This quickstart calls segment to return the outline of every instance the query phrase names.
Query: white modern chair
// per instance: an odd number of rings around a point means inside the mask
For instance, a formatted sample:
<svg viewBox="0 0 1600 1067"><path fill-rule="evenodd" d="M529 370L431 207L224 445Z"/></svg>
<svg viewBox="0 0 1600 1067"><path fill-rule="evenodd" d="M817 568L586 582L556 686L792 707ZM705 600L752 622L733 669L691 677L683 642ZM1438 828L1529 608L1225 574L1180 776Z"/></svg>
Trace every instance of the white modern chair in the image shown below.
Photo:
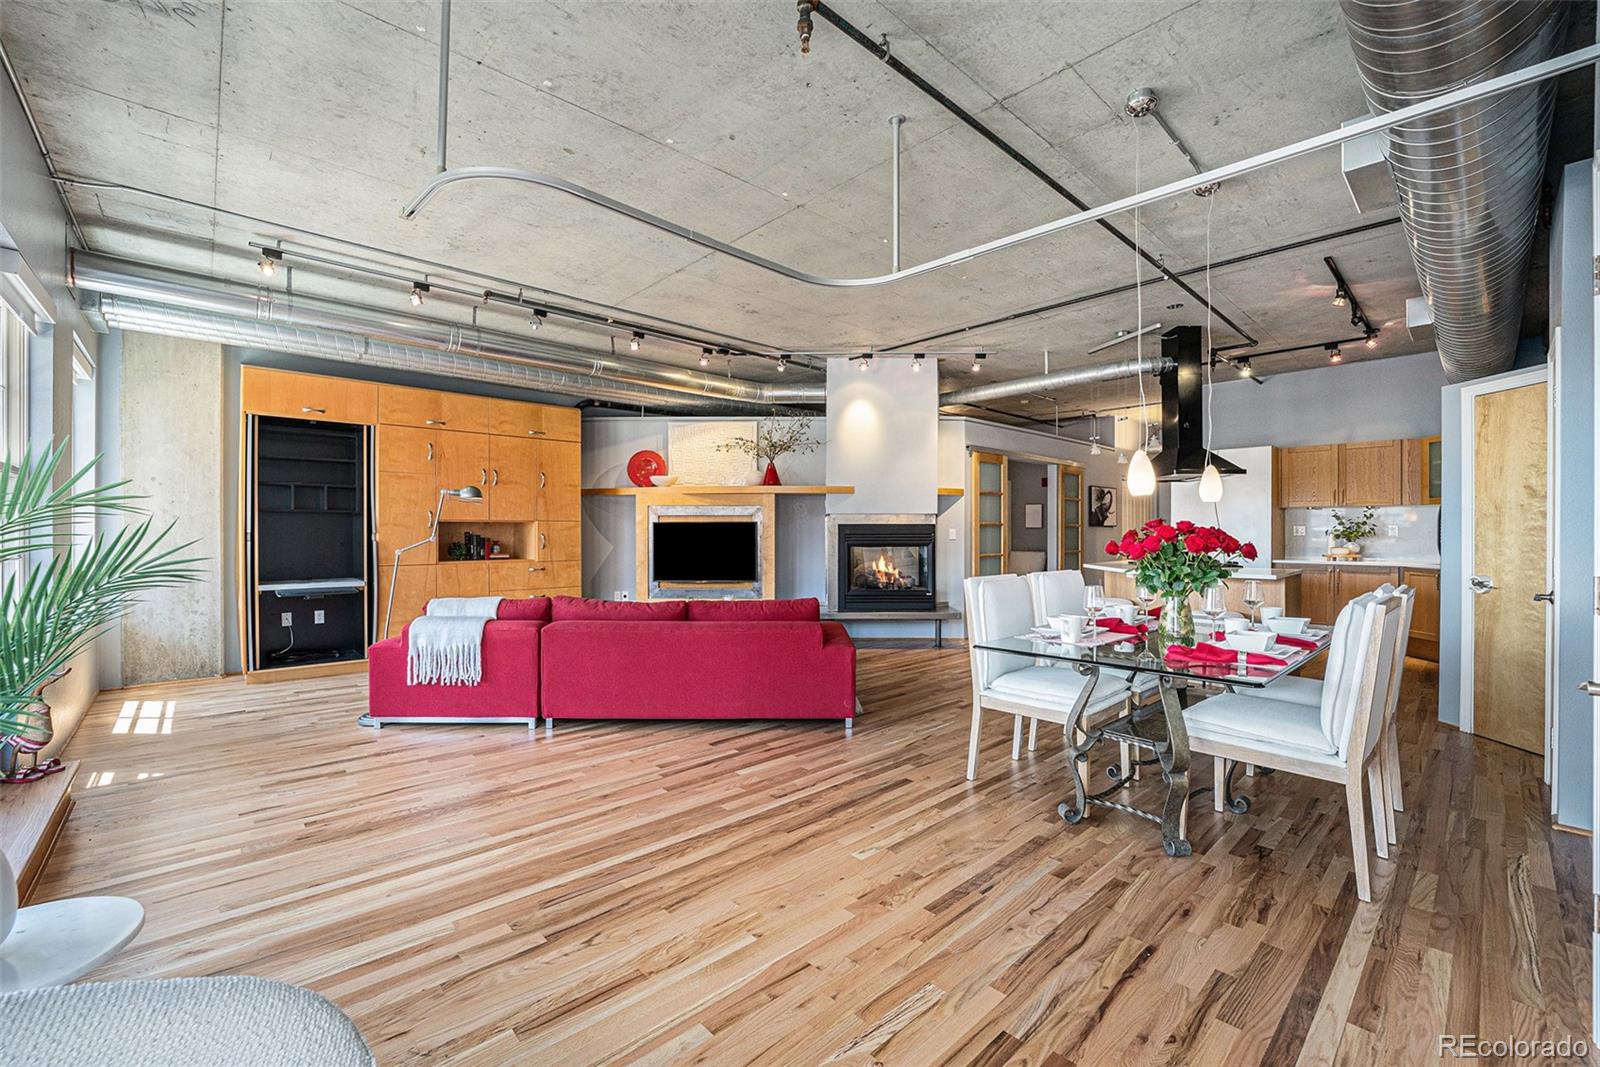
<svg viewBox="0 0 1600 1067"><path fill-rule="evenodd" d="M999 711L1013 716L1012 759L1020 758L1023 719L1028 718L1067 725L1090 679L1074 670L1041 665L1025 656L978 650L977 645L987 640L1024 635L1035 625L1032 595L1027 580L1015 575L970 577L964 580L965 615L971 670L973 703L966 778L975 779L982 712ZM1123 710L1130 696L1126 682L1101 676L1093 680L1079 725L1088 725L1108 710Z"/></svg>
<svg viewBox="0 0 1600 1067"><path fill-rule="evenodd" d="M1395 586L1386 582L1373 591L1377 597L1395 596L1401 599L1399 624L1391 659L1391 670L1383 713L1383 735L1381 741L1384 773L1386 838L1390 844L1397 842L1397 830L1393 813L1404 810L1399 754L1397 712L1416 594L1416 589L1407 585ZM1319 706L1323 698L1324 680L1297 676L1286 676L1274 682L1264 690L1242 690L1241 695L1259 696ZM1324 677L1333 677L1338 671L1338 666L1333 658L1334 651L1331 647Z"/></svg>
<svg viewBox="0 0 1600 1067"><path fill-rule="evenodd" d="M1229 763L1249 763L1345 785L1357 892L1361 901L1371 901L1371 882L1362 783L1364 777L1372 800L1372 828L1379 857L1388 857L1383 755L1380 749L1396 634L1401 614L1401 598L1365 594L1346 605L1335 624L1329 658L1337 656L1338 673L1329 676L1319 705L1232 693L1211 697L1186 710L1185 717L1192 753L1212 756L1215 764L1214 807L1221 811Z"/></svg>

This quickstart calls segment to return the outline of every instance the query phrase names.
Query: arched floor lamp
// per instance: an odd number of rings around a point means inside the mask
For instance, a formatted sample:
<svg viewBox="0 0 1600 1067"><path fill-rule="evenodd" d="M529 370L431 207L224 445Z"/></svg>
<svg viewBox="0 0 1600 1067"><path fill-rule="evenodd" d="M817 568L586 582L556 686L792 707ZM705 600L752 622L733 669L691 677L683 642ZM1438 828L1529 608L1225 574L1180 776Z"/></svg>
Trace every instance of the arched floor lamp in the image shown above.
<svg viewBox="0 0 1600 1067"><path fill-rule="evenodd" d="M429 536L425 539L396 550L384 620L383 639L388 638L400 561L404 554L418 548L436 543L443 505L446 498L450 498L477 503L482 502L483 495L479 487L470 485L457 489L444 488L440 490L438 500L432 514Z"/></svg>

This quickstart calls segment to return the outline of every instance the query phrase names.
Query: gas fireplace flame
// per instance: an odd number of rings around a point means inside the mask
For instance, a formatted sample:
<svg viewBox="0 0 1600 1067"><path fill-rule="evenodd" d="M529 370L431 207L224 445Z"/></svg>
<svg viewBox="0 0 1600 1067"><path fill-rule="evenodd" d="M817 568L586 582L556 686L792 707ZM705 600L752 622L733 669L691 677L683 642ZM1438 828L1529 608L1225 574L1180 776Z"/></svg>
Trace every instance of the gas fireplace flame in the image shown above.
<svg viewBox="0 0 1600 1067"><path fill-rule="evenodd" d="M901 572L885 556L881 554L872 566L873 577L881 587L899 587L902 583Z"/></svg>

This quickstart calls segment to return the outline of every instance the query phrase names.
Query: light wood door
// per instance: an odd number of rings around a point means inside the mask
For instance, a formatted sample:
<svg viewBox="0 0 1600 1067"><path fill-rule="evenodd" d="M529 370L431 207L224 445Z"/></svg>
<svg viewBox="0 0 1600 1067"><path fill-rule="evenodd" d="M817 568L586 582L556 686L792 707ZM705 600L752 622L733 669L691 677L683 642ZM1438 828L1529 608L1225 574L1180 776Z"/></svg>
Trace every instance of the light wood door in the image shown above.
<svg viewBox="0 0 1600 1067"><path fill-rule="evenodd" d="M1402 570L1402 583L1416 589L1408 647L1408 656L1434 661L1438 660L1438 648L1440 617L1439 575L1437 571L1411 570Z"/></svg>
<svg viewBox="0 0 1600 1067"><path fill-rule="evenodd" d="M970 574L975 576L1007 573L1009 565L1008 509L1007 488L1009 482L1008 461L1004 455L974 451L971 458L972 513L970 536Z"/></svg>
<svg viewBox="0 0 1600 1067"><path fill-rule="evenodd" d="M488 432L493 401L489 398L435 390L386 385L379 385L378 390L379 421L385 424L479 433Z"/></svg>
<svg viewBox="0 0 1600 1067"><path fill-rule="evenodd" d="M396 549L411 545L428 537L433 521L433 511L438 498L437 479L431 471L419 473L385 473L379 480L376 509L378 557L380 564L392 564ZM403 567L435 563L437 554L426 546L406 554L401 560Z"/></svg>
<svg viewBox="0 0 1600 1067"><path fill-rule="evenodd" d="M1301 614L1317 625L1329 625L1332 621L1330 606L1333 596L1333 568L1326 566L1308 566L1301 570L1300 581Z"/></svg>
<svg viewBox="0 0 1600 1067"><path fill-rule="evenodd" d="M538 469L536 518L547 520L577 521L581 519L581 466L580 445L576 442L542 440L537 443Z"/></svg>
<svg viewBox="0 0 1600 1067"><path fill-rule="evenodd" d="M1546 591L1547 499L1547 388L1543 382L1479 395L1474 402L1473 531L1470 568L1474 643L1473 732L1531 752L1544 753L1546 607L1532 598Z"/></svg>
<svg viewBox="0 0 1600 1067"><path fill-rule="evenodd" d="M440 432L438 476L440 488L456 489L471 486L477 487L484 496L479 502L447 498L442 506L442 520L447 521L489 521L492 504L492 489L490 485L489 436L485 434L446 430Z"/></svg>
<svg viewBox="0 0 1600 1067"><path fill-rule="evenodd" d="M325 376L282 371L246 366L241 371L241 398L243 412L250 414L281 416L300 419L370 425L377 421L377 386L373 383Z"/></svg>
<svg viewBox="0 0 1600 1067"><path fill-rule="evenodd" d="M469 597L490 595L490 584L489 563L485 561L447 561L436 564L434 595L440 597Z"/></svg>
<svg viewBox="0 0 1600 1067"><path fill-rule="evenodd" d="M554 561L575 561L581 559L581 523L570 521L540 521L535 524L535 530L530 554L533 559L543 562Z"/></svg>
<svg viewBox="0 0 1600 1067"><path fill-rule="evenodd" d="M380 474L395 473L435 476L438 447L438 432L432 429L387 425L381 425L377 431L377 468Z"/></svg>
<svg viewBox="0 0 1600 1067"><path fill-rule="evenodd" d="M406 624L422 614L428 601L435 595L435 566L409 567L379 566L379 590L378 617L379 639L384 638L383 621L388 608L391 577L398 568L399 576L395 581L393 614L388 623L387 636L397 636Z"/></svg>
<svg viewBox="0 0 1600 1067"><path fill-rule="evenodd" d="M1084 473L1082 468L1069 464L1059 464L1057 470L1059 493L1058 507L1059 523L1056 568L1061 569L1080 569L1083 563L1084 547Z"/></svg>
<svg viewBox="0 0 1600 1067"><path fill-rule="evenodd" d="M1343 506L1388 506L1401 504L1403 499L1404 450L1402 442L1394 440L1345 444L1340 447L1340 488L1337 503Z"/></svg>
<svg viewBox="0 0 1600 1067"><path fill-rule="evenodd" d="M488 428L490 432L498 435L567 441L579 441L581 434L581 413L575 408L507 400L493 400L490 407Z"/></svg>
<svg viewBox="0 0 1600 1067"><path fill-rule="evenodd" d="M495 521L532 521L538 513L540 443L535 439L492 435L488 438L491 496L488 517Z"/></svg>
<svg viewBox="0 0 1600 1067"><path fill-rule="evenodd" d="M1338 503L1339 459L1337 445L1322 445L1281 449L1279 455L1281 507L1328 507Z"/></svg>

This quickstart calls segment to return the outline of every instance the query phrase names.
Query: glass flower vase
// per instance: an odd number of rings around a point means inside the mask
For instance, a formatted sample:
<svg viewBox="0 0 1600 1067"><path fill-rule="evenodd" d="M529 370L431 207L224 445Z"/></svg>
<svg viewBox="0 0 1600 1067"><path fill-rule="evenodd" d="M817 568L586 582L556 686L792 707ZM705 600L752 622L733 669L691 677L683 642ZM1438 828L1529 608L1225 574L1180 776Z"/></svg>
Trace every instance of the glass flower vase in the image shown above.
<svg viewBox="0 0 1600 1067"><path fill-rule="evenodd" d="M1193 644L1195 637L1195 627L1193 615L1187 595L1165 596L1157 630L1165 640L1172 643Z"/></svg>

